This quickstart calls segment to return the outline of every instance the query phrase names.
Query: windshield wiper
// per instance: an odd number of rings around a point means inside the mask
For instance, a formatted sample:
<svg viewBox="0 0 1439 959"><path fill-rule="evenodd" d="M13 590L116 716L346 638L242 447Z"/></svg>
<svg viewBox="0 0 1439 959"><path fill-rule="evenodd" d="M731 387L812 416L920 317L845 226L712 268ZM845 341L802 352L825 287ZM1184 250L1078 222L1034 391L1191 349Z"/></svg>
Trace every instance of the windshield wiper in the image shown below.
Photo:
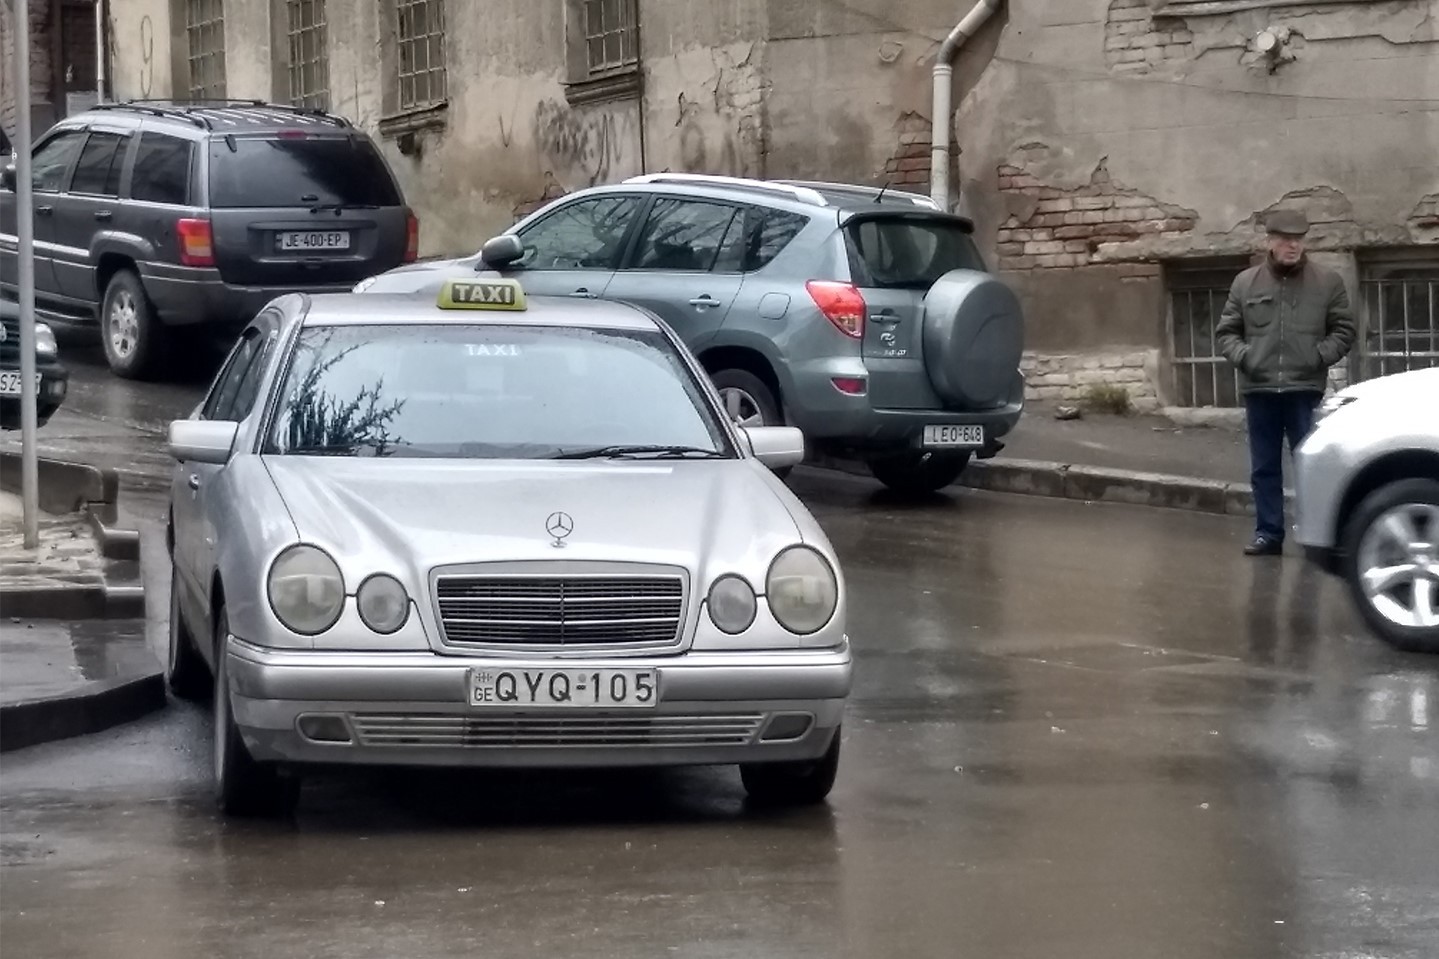
<svg viewBox="0 0 1439 959"><path fill-rule="evenodd" d="M333 211L338 215L347 210L370 210L379 209L379 205L373 204L345 203L316 203L309 208L309 212L313 214L328 211Z"/></svg>
<svg viewBox="0 0 1439 959"><path fill-rule="evenodd" d="M358 447L354 445L313 445L311 446L296 446L284 450L284 455L344 456L356 456Z"/></svg>
<svg viewBox="0 0 1439 959"><path fill-rule="evenodd" d="M677 445L611 445L557 454L554 459L643 458L682 458L690 456L705 458L723 458L724 454L713 450Z"/></svg>

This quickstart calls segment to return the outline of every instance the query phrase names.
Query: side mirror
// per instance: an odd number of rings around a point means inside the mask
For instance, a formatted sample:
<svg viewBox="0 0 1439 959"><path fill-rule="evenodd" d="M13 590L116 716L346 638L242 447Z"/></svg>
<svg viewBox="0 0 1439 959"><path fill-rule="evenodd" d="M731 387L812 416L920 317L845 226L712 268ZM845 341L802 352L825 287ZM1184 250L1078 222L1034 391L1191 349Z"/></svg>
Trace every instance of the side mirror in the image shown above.
<svg viewBox="0 0 1439 959"><path fill-rule="evenodd" d="M525 255L525 249L519 237L512 234L505 234L490 239L481 248L481 260L484 265L499 269L521 260Z"/></svg>
<svg viewBox="0 0 1439 959"><path fill-rule="evenodd" d="M231 421L177 420L171 422L168 434L168 450L177 461L217 465L224 465L230 457L238 431L239 423Z"/></svg>
<svg viewBox="0 0 1439 959"><path fill-rule="evenodd" d="M17 188L17 172L14 164L7 164L0 173L0 187L11 192L15 192Z"/></svg>
<svg viewBox="0 0 1439 959"><path fill-rule="evenodd" d="M798 465L803 462L806 453L804 435L801 430L791 427L751 427L740 429L756 458L768 468L777 470Z"/></svg>

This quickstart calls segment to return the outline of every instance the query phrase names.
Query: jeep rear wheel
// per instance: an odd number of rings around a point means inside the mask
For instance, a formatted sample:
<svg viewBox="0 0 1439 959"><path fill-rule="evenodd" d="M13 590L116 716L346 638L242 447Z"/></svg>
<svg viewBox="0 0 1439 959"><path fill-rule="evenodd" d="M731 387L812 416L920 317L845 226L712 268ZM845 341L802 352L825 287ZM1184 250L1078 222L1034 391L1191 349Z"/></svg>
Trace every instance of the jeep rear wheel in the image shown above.
<svg viewBox="0 0 1439 959"><path fill-rule="evenodd" d="M108 364L115 374L128 379L151 379L160 371L168 357L172 336L159 320L138 275L131 270L121 269L113 275L106 286L100 312L101 336Z"/></svg>
<svg viewBox="0 0 1439 959"><path fill-rule="evenodd" d="M909 496L931 494L952 484L960 477L971 456L968 452L951 454L908 452L903 454L871 457L867 462L872 475L887 487L898 493Z"/></svg>

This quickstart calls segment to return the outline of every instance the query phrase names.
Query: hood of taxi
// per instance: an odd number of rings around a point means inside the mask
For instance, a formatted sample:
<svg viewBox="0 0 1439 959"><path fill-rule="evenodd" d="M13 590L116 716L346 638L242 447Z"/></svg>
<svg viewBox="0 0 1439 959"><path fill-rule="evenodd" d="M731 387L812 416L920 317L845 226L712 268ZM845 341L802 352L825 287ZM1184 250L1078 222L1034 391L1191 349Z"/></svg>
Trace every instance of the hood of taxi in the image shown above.
<svg viewBox="0 0 1439 959"><path fill-rule="evenodd" d="M438 566L489 562L596 561L683 566L700 583L727 572L739 572L760 587L776 552L803 539L800 528L770 483L775 481L756 460L618 461L503 461L268 456L264 461L302 540L330 550L351 586L370 573L384 571L402 577L413 590L424 590L429 571ZM558 548L546 525L555 512L569 516L573 529Z"/></svg>

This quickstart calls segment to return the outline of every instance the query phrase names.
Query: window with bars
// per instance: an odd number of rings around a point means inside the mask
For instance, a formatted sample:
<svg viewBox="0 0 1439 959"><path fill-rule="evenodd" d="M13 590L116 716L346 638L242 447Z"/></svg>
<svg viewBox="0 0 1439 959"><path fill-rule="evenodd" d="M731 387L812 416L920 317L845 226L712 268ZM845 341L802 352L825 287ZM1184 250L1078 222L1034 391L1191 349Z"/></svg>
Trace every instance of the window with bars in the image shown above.
<svg viewBox="0 0 1439 959"><path fill-rule="evenodd" d="M325 110L330 109L330 98L328 86L328 48L326 0L287 0L286 23L289 56L288 63L288 89L290 102L296 106Z"/></svg>
<svg viewBox="0 0 1439 959"><path fill-rule="evenodd" d="M586 69L590 78L636 67L638 62L636 18L636 0L583 0L583 14Z"/></svg>
<svg viewBox="0 0 1439 959"><path fill-rule="evenodd" d="M1229 260L1170 264L1165 271L1165 284L1169 302L1168 306L1171 388L1175 405L1193 407L1240 407L1242 403L1238 374L1219 352L1215 340L1215 332L1234 278L1251 264L1245 257Z"/></svg>
<svg viewBox="0 0 1439 959"><path fill-rule="evenodd" d="M1439 366L1439 249L1417 247L1413 249L1366 253L1360 256L1360 301L1358 313L1357 379L1365 379L1410 370Z"/></svg>
<svg viewBox="0 0 1439 959"><path fill-rule="evenodd" d="M226 94L225 34L224 29L224 0L186 0L185 8L188 72L188 92L191 99L212 98L224 98Z"/></svg>
<svg viewBox="0 0 1439 959"><path fill-rule="evenodd" d="M402 111L419 109L437 104L447 99L444 39L445 21L443 0L396 0L396 60L398 87L397 107Z"/></svg>

